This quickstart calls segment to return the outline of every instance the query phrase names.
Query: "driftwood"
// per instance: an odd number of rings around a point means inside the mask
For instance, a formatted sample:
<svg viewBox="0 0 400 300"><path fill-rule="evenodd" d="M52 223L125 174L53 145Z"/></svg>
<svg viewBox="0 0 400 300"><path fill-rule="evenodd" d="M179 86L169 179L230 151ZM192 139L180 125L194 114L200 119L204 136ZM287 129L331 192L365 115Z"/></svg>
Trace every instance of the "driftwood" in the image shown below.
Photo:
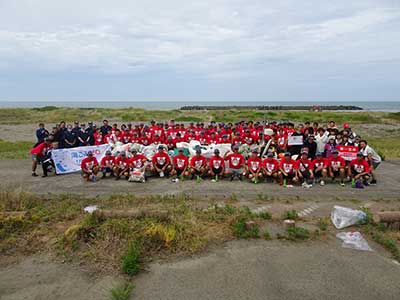
<svg viewBox="0 0 400 300"><path fill-rule="evenodd" d="M101 209L93 211L93 214L98 217L103 218L135 218L154 217L163 220L169 220L170 218L168 211L162 210L139 209L131 210L106 210Z"/></svg>
<svg viewBox="0 0 400 300"><path fill-rule="evenodd" d="M400 222L400 211L389 211L385 212L378 212L373 215L373 219L375 223L391 223Z"/></svg>

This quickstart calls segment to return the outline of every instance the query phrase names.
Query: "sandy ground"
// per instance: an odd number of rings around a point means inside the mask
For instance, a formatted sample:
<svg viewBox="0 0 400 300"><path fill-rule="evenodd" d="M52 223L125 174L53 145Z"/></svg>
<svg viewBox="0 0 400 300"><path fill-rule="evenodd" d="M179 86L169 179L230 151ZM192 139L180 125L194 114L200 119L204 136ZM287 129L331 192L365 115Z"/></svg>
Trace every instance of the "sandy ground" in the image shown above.
<svg viewBox="0 0 400 300"><path fill-rule="evenodd" d="M183 182L173 183L165 178L151 178L145 183L131 183L124 180L116 181L112 178L103 179L95 183L89 182L83 182L79 173L56 176L52 175L47 178L35 177L31 176L29 160L0 160L0 169L4 171L0 173L0 187L4 189L16 189L38 193L74 193L91 197L121 193L131 193L138 196L155 195L175 195L184 193L196 199L208 200L212 199L219 200L229 199L246 200L289 198L318 201L335 201L357 199L362 200L399 199L400 191L400 161L385 161L377 170L379 181L378 185L368 187L364 189L352 189L348 183L345 187L341 187L337 184L328 184L324 187L316 186L310 189L305 189L298 186L293 188L283 188L276 184L262 184L255 185L247 181L240 182L236 180L232 182L225 180L215 183L208 180L198 183L194 180L187 180Z"/></svg>
<svg viewBox="0 0 400 300"><path fill-rule="evenodd" d="M141 274L134 281L136 287L130 299L196 300L205 299L215 300L222 299L238 300L249 299L255 300L268 299L350 299L355 300L398 299L400 291L400 265L394 262L376 245L371 243L374 252L365 252L341 248L339 240L332 238L328 241L322 241L299 243L255 240L249 241L237 241L226 243L223 248L214 249L205 255L174 262L151 264L148 271ZM0 300L17 300L28 299L43 300L53 299L64 300L101 300L109 299L109 292L118 280L109 277L92 278L78 268L54 262L46 256L38 256L7 267L0 270Z"/></svg>

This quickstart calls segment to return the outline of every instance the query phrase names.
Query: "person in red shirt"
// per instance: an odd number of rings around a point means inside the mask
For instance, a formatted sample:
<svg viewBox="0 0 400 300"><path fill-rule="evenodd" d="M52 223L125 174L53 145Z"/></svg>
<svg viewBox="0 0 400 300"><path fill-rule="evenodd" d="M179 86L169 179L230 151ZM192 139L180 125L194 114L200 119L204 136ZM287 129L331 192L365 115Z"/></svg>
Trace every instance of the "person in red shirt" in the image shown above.
<svg viewBox="0 0 400 300"><path fill-rule="evenodd" d="M243 155L239 153L239 145L233 145L232 148L233 149L233 153L231 152L227 152L224 157L225 160L228 161L228 167L225 172L225 175L230 176L230 181L232 181L236 176L241 182L242 180L242 176L244 172L245 162Z"/></svg>
<svg viewBox="0 0 400 300"><path fill-rule="evenodd" d="M110 176L114 176L113 171L113 169L115 165L115 158L112 154L110 150L107 150L105 156L101 159L100 164L100 169L103 175L102 174L102 178L105 178L108 172L109 174L110 172Z"/></svg>
<svg viewBox="0 0 400 300"><path fill-rule="evenodd" d="M284 180L291 181L292 179L294 183L297 183L299 179L298 180L297 173L297 163L291 157L291 152L287 152L284 154L284 158L280 161L280 167L279 165L280 171L279 175L281 184L282 186Z"/></svg>
<svg viewBox="0 0 400 300"><path fill-rule="evenodd" d="M185 177L189 176L188 167L189 163L188 159L186 155L184 155L184 151L181 147L178 151L178 154L173 157L173 168L171 172L172 177L173 176L179 177L181 176Z"/></svg>
<svg viewBox="0 0 400 300"><path fill-rule="evenodd" d="M148 161L146 156L140 153L138 153L137 149L133 149L131 150L132 156L130 159L130 169L143 169L143 172L146 167L146 162Z"/></svg>
<svg viewBox="0 0 400 300"><path fill-rule="evenodd" d="M32 176L37 177L36 170L38 162L39 161L40 162L44 159L46 158L47 151L51 149L52 147L50 139L46 137L43 142L39 144L35 147L30 150L30 152L32 159Z"/></svg>
<svg viewBox="0 0 400 300"><path fill-rule="evenodd" d="M301 156L299 160L297 160L297 166L296 168L299 179L303 181L303 187L311 187L314 179L313 168L312 161L308 157L308 151L304 150L301 151Z"/></svg>
<svg viewBox="0 0 400 300"><path fill-rule="evenodd" d="M344 180L346 173L345 174L346 167L346 163L344 159L340 156L338 155L338 151L337 149L333 149L331 153L331 157L328 160L328 172L329 176L334 182L335 178L340 177L340 182L341 186L344 186Z"/></svg>
<svg viewBox="0 0 400 300"><path fill-rule="evenodd" d="M92 151L88 151L87 156L81 162L81 167L83 179L87 181L96 181L96 177L99 170L99 165L97 160L93 155Z"/></svg>
<svg viewBox="0 0 400 300"><path fill-rule="evenodd" d="M101 145L105 143L104 140L103 136L100 130L94 134L94 138L95 142L94 145Z"/></svg>
<svg viewBox="0 0 400 300"><path fill-rule="evenodd" d="M277 146L281 149L284 150L286 150L287 146L288 137L286 133L285 134L283 128L280 128L276 134L275 137Z"/></svg>
<svg viewBox="0 0 400 300"><path fill-rule="evenodd" d="M139 143L143 145L144 146L148 146L152 143L151 138L145 133L147 132L142 132L141 138L139 139Z"/></svg>
<svg viewBox="0 0 400 300"><path fill-rule="evenodd" d="M279 164L277 160L275 158L274 160L274 155L272 152L268 152L267 157L263 162L263 170L264 176L267 180L270 178L274 181L276 181L278 177L279 173Z"/></svg>
<svg viewBox="0 0 400 300"><path fill-rule="evenodd" d="M313 173L316 180L320 179L320 185L324 187L325 183L327 175L328 161L327 159L323 157L321 152L317 152L316 154L316 158L313 161Z"/></svg>
<svg viewBox="0 0 400 300"><path fill-rule="evenodd" d="M158 152L153 156L152 161L153 166L152 171L159 175L161 177L163 177L171 172L172 169L171 160L168 154L164 151L164 147L163 145L159 145L158 150Z"/></svg>
<svg viewBox="0 0 400 300"><path fill-rule="evenodd" d="M216 181L223 176L225 167L225 161L220 155L220 153L219 149L215 149L214 152L214 156L211 157L209 163L209 175Z"/></svg>
<svg viewBox="0 0 400 300"><path fill-rule="evenodd" d="M358 152L357 154L357 158L354 159L350 162L348 172L348 176L355 180L363 179L363 184L367 186L369 185L368 181L370 177L369 175L370 171L370 167L367 161L366 161L362 152Z"/></svg>
<svg viewBox="0 0 400 300"><path fill-rule="evenodd" d="M129 177L129 170L130 162L129 158L126 157L126 155L125 151L122 151L119 156L115 159L114 174L116 176L116 180L119 180L123 175L127 180Z"/></svg>
<svg viewBox="0 0 400 300"><path fill-rule="evenodd" d="M235 135L232 139L232 146L238 145L239 147L242 143L243 145L243 140L240 132L238 130L235 134Z"/></svg>
<svg viewBox="0 0 400 300"><path fill-rule="evenodd" d="M211 132L209 137L208 138L208 144L218 144L219 140L219 136L217 135L215 131Z"/></svg>
<svg viewBox="0 0 400 300"><path fill-rule="evenodd" d="M192 176L192 180L196 175L198 180L200 177L202 180L207 173L208 169L207 162L206 158L202 155L201 154L201 148L197 148L196 151L196 155L191 158L190 163L190 167L189 171Z"/></svg>
<svg viewBox="0 0 400 300"><path fill-rule="evenodd" d="M259 181L262 177L263 176L262 167L263 166L261 158L258 156L258 152L257 149L253 149L251 155L247 161L246 173L249 179L250 180L255 183L258 183Z"/></svg>

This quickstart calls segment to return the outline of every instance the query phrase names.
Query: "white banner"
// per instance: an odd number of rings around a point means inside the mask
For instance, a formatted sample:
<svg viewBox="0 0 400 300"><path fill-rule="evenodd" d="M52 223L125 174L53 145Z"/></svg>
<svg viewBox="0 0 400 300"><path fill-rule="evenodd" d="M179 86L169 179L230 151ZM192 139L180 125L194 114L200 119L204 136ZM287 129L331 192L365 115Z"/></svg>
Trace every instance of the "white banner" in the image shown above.
<svg viewBox="0 0 400 300"><path fill-rule="evenodd" d="M65 174L80 171L81 169L81 162L87 155L87 151L92 151L94 156L98 160L99 164L101 159L104 155L107 150L111 150L111 146L108 144L102 144L104 145L92 146L88 146L72 148L64 149L56 149L52 150L52 158L54 162L57 174Z"/></svg>
<svg viewBox="0 0 400 300"><path fill-rule="evenodd" d="M299 145L303 145L303 136L301 135L297 136L293 136L293 135L288 137L288 145L290 146Z"/></svg>

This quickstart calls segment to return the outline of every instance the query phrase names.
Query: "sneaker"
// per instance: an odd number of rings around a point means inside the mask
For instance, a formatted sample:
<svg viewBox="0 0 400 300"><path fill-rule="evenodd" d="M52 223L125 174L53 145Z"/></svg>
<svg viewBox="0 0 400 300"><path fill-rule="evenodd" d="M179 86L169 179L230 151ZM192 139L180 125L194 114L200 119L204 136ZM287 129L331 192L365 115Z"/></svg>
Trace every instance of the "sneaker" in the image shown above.
<svg viewBox="0 0 400 300"><path fill-rule="evenodd" d="M41 177L43 178L48 177L48 175L43 174Z"/></svg>
<svg viewBox="0 0 400 300"><path fill-rule="evenodd" d="M320 182L321 187L322 186L326 185L325 184L325 183L322 179Z"/></svg>
<svg viewBox="0 0 400 300"><path fill-rule="evenodd" d="M340 184L343 188L345 185L345 184L342 180L342 182L340 182Z"/></svg>
<svg viewBox="0 0 400 300"><path fill-rule="evenodd" d="M160 172L159 175L161 178L164 177L164 172Z"/></svg>
<svg viewBox="0 0 400 300"><path fill-rule="evenodd" d="M233 174L230 178L230 181L234 181L233 180L235 176Z"/></svg>
<svg viewBox="0 0 400 300"><path fill-rule="evenodd" d="M243 175L238 175L238 179L241 181L243 181L242 176Z"/></svg>
<svg viewBox="0 0 400 300"><path fill-rule="evenodd" d="M309 185L305 182L303 182L302 185L303 188L305 188Z"/></svg>
<svg viewBox="0 0 400 300"><path fill-rule="evenodd" d="M116 176L115 180L119 180L120 178L120 176Z"/></svg>
<svg viewBox="0 0 400 300"><path fill-rule="evenodd" d="M96 182L97 180L97 178L94 174L92 177L92 182Z"/></svg>
<svg viewBox="0 0 400 300"><path fill-rule="evenodd" d="M32 174L33 177L37 177L38 176L34 171Z"/></svg>
<svg viewBox="0 0 400 300"><path fill-rule="evenodd" d="M377 183L377 182L374 178L370 183L370 185L376 185Z"/></svg>
<svg viewBox="0 0 400 300"><path fill-rule="evenodd" d="M368 181L364 180L363 183L364 186L369 186L370 184L369 185Z"/></svg>

